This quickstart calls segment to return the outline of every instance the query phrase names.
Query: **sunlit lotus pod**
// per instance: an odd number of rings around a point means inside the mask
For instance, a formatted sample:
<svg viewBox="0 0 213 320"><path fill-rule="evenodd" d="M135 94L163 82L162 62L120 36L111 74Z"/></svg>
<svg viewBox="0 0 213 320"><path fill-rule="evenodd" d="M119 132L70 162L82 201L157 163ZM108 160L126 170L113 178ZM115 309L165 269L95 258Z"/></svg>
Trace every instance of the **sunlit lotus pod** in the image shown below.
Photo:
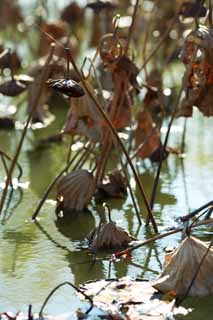
<svg viewBox="0 0 213 320"><path fill-rule="evenodd" d="M213 248L211 248L207 254L208 244L194 237L188 237L183 240L179 246L174 252L171 257L168 263L165 267L163 271L156 281L152 283L153 287L164 293L175 291L177 296L184 296L186 293L190 296L204 296L213 293ZM187 293L189 286L191 286L190 290ZM204 260L203 261L204 255L207 253ZM192 281L195 276L194 282ZM195 273L197 273L196 278ZM202 259L203 263L201 264Z"/></svg>
<svg viewBox="0 0 213 320"><path fill-rule="evenodd" d="M66 95L70 97L80 97L84 95L85 93L83 89L76 81L69 79L49 79L47 82L48 85L53 89Z"/></svg>
<svg viewBox="0 0 213 320"><path fill-rule="evenodd" d="M123 49L118 37L113 34L110 33L105 35L100 39L99 46L100 55L104 63L112 63L116 62L121 58L123 51Z"/></svg>
<svg viewBox="0 0 213 320"><path fill-rule="evenodd" d="M93 251L97 251L99 249L117 249L127 247L128 243L136 239L127 233L129 232L126 231L122 228L116 225L116 223L112 221L110 221L110 222L102 224L100 228L96 228L95 232L91 233L90 245L90 249Z"/></svg>
<svg viewBox="0 0 213 320"><path fill-rule="evenodd" d="M61 179L58 184L57 191L57 197L58 205L64 210L71 210L80 211L86 208L90 202L94 194L95 190L95 182L94 178L92 174L86 170L80 169L82 170L77 170L70 173Z"/></svg>

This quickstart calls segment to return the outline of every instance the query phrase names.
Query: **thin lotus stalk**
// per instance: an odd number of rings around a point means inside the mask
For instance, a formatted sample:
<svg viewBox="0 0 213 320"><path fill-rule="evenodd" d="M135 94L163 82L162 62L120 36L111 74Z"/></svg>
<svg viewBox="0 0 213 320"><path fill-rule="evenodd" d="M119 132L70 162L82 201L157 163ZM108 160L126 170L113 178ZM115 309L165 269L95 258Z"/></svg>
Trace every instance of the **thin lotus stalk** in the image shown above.
<svg viewBox="0 0 213 320"><path fill-rule="evenodd" d="M35 220L37 217L42 207L50 192L58 181L63 175L63 174L67 172L70 167L82 151L82 149L75 154L75 155L65 167L55 178L50 184L47 189L38 205L35 211L32 216L32 220Z"/></svg>
<svg viewBox="0 0 213 320"><path fill-rule="evenodd" d="M181 220L183 222L187 221L191 219L197 215L199 213L204 210L208 208L211 209L209 208L213 208L213 200L205 204L197 209L186 215L179 218L179 220Z"/></svg>
<svg viewBox="0 0 213 320"><path fill-rule="evenodd" d="M83 153L81 157L72 169L73 170L71 171L80 170L88 159L88 157L93 150L94 149L94 145L90 144L86 148L84 147L85 152Z"/></svg>
<svg viewBox="0 0 213 320"><path fill-rule="evenodd" d="M98 163L98 166L96 174L96 179L98 184L101 183L104 177L108 159L109 159L109 155L112 147L112 140L111 133L108 129L104 138L102 151L100 159ZM119 80L120 78L119 76L118 81L115 81L115 93L113 99L111 110L109 116L112 122L116 119L116 112L118 108L120 111L120 107L124 100L124 95L121 95L122 92L120 82ZM119 98L121 98L120 100L119 102Z"/></svg>
<svg viewBox="0 0 213 320"><path fill-rule="evenodd" d="M67 281L58 285L49 293L41 307L39 314L39 319L43 319L43 313L44 309L47 304L49 300L56 291L63 286L67 285L71 287L76 291L81 294L89 301L90 305L90 306L85 313L85 314L89 314L89 313L93 308L93 301L90 296L86 295L83 291L74 285L73 283Z"/></svg>
<svg viewBox="0 0 213 320"><path fill-rule="evenodd" d="M139 177L138 176L135 168L125 147L116 130L111 121L101 106L93 92L88 84L84 79L81 74L70 52L70 60L72 64L74 69L78 75L81 80L83 86L87 93L90 97L94 103L97 109L102 116L103 118L106 122L112 133L115 137L122 150L126 157L130 166L139 189L145 204L147 212L147 215L151 217L150 218L153 228L156 233L158 232L158 228L152 212L150 207L142 184Z"/></svg>
<svg viewBox="0 0 213 320"><path fill-rule="evenodd" d="M181 145L181 154L183 154L185 149L185 141L186 137L187 123L187 118L184 119L184 124L182 136Z"/></svg>
<svg viewBox="0 0 213 320"><path fill-rule="evenodd" d="M152 51L143 63L140 69L140 71L142 71L150 60L153 58L160 48L168 36L172 29L174 25L177 21L178 14L178 10L177 12L174 16L170 23L169 27L168 28L162 36L161 38L154 49Z"/></svg>
<svg viewBox="0 0 213 320"><path fill-rule="evenodd" d="M149 38L150 32L152 26L154 15L154 11L157 6L159 2L159 0L157 0L150 13L151 17L149 20L149 22L148 26L145 31L144 40L144 41L142 52L142 56L144 62L146 59L146 54L147 46ZM144 69L145 75L145 79L147 79L147 69L145 64Z"/></svg>
<svg viewBox="0 0 213 320"><path fill-rule="evenodd" d="M128 49L129 49L130 42L134 29L136 17L139 5L139 0L136 0L136 2L134 6L134 12L133 10L132 20L129 30L127 38L127 42L126 44L125 51L124 51L126 55L128 53Z"/></svg>
<svg viewBox="0 0 213 320"><path fill-rule="evenodd" d="M1 214L7 194L8 189L12 176L15 167L18 160L19 155L26 135L30 122L33 116L33 114L36 108L37 107L44 83L47 78L47 68L52 59L53 54L55 46L56 45L52 44L50 50L50 51L45 64L42 71L40 84L39 84L37 93L32 107L32 111L30 112L25 125L18 145L13 159L10 167L8 173L5 185L0 202L0 214Z"/></svg>
<svg viewBox="0 0 213 320"><path fill-rule="evenodd" d="M212 10L212 0L209 0L209 13L208 17L210 29L211 28L213 27L213 23Z"/></svg>
<svg viewBox="0 0 213 320"><path fill-rule="evenodd" d="M68 147L67 158L67 165L69 163L71 158L72 152L72 146L74 142L74 139L72 135L70 138L70 139Z"/></svg>
<svg viewBox="0 0 213 320"><path fill-rule="evenodd" d="M151 243L155 241L175 234L181 232L185 229L185 227L181 227L174 230L161 234L155 236L139 243L137 245L133 246L132 247L125 250L120 251L115 254L115 257L118 258L124 255L128 255L129 254L135 250L140 248ZM199 222L192 226L192 228L194 228L206 225L211 224L213 223L213 218L207 220ZM111 257L114 258L114 256Z"/></svg>
<svg viewBox="0 0 213 320"><path fill-rule="evenodd" d="M183 296L180 296L182 297L176 299L175 304L178 308L182 302L186 299L199 273L200 269L204 262L210 250L213 245L213 240L211 240L211 241L199 264L197 268L187 289Z"/></svg>
<svg viewBox="0 0 213 320"><path fill-rule="evenodd" d="M137 205L135 198L134 193L131 186L129 179L127 170L125 166L121 157L120 153L118 153L119 155L120 162L122 169L123 172L126 178L128 190L129 190L131 199L132 201L133 206L135 210L136 215L138 220L139 225L142 225L142 221L141 220L139 211Z"/></svg>
<svg viewBox="0 0 213 320"><path fill-rule="evenodd" d="M164 143L161 150L160 159L159 164L154 182L153 188L150 201L150 208L153 209L156 196L159 179L162 165L163 161L163 156L168 142L169 136L173 122L175 118L175 117L180 101L183 90L185 89L187 80L192 68L192 64L197 51L197 46L196 46L193 53L192 58L187 70L186 71L182 81L182 83L174 108L172 112L171 118L169 123L168 126L165 138ZM147 217L147 220L146 222L148 225L149 221L149 217Z"/></svg>

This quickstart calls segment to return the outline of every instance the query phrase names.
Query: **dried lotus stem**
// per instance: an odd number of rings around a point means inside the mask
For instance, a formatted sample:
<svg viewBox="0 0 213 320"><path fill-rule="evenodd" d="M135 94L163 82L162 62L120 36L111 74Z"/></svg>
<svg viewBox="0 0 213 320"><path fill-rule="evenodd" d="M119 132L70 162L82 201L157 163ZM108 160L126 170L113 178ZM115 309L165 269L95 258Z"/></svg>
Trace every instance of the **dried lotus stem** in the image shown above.
<svg viewBox="0 0 213 320"><path fill-rule="evenodd" d="M9 169L5 185L0 202L0 215L1 213L3 208L7 193L10 181L11 181L12 175L19 156L27 131L28 127L33 116L33 114L37 106L40 97L44 82L46 81L47 75L47 68L52 59L53 54L55 46L53 43L50 48L50 51L45 64L42 71L40 84L39 84L38 88L34 102L32 106L32 111L30 112L23 130L22 135L16 150L13 160Z"/></svg>
<svg viewBox="0 0 213 320"><path fill-rule="evenodd" d="M52 295L61 287L65 285L68 285L75 289L78 293L80 293L90 302L90 306L86 312L85 313L85 314L89 314L89 313L93 308L93 302L90 296L87 295L81 290L73 284L70 282L66 281L56 286L48 295L43 303L39 313L39 319L43 319L43 311L47 303Z"/></svg>
<svg viewBox="0 0 213 320"><path fill-rule="evenodd" d="M158 228L152 212L150 207L142 184L135 168L127 151L124 145L111 121L96 98L87 82L85 81L80 72L71 54L70 55L70 60L72 64L74 69L81 80L83 86L91 99L94 103L97 109L102 116L106 122L113 135L115 136L117 142L120 146L125 155L130 166L139 189L144 201L146 207L147 213L148 217L149 216L155 232L157 233L158 232Z"/></svg>

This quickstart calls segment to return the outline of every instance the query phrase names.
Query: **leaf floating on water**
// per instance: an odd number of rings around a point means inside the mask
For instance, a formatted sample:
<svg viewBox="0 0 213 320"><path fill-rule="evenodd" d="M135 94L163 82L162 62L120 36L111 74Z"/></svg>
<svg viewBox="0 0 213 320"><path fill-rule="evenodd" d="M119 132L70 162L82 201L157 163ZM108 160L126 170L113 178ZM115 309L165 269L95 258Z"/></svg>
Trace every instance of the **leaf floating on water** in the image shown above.
<svg viewBox="0 0 213 320"><path fill-rule="evenodd" d="M79 97L84 96L85 93L83 89L76 81L69 79L49 79L47 82L48 85L53 89L66 95L70 97Z"/></svg>
<svg viewBox="0 0 213 320"><path fill-rule="evenodd" d="M145 319L154 320L167 320L169 315L172 320L172 315L175 314L185 315L191 311L184 308L174 308L174 302L168 303L161 300L161 297L148 281L138 280L134 280L128 277L125 277L120 279L112 279L89 282L82 285L81 288L86 294L92 297L94 305L104 311L109 313L113 317L119 315L124 319L133 320Z"/></svg>

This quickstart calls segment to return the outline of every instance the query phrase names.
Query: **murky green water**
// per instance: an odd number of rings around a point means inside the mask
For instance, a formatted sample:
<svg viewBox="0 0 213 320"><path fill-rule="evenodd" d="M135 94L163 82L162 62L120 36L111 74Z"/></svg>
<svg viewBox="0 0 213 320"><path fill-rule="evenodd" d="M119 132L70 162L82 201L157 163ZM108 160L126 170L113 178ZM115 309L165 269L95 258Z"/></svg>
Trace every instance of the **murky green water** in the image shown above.
<svg viewBox="0 0 213 320"><path fill-rule="evenodd" d="M38 312L44 299L53 287L64 281L72 281L77 285L88 280L112 277L121 277L127 275L149 279L154 279L161 269L164 255L164 248L168 245L177 245L181 239L181 235L174 235L142 248L134 252L133 259L129 261L121 261L110 265L108 261L100 261L93 264L92 260L87 251L81 248L88 233L98 221L95 205L90 207L91 213L82 214L78 218L69 220L57 220L55 214L55 204L53 195L47 200L40 214L40 221L36 223L29 222L30 217L49 183L64 165L66 157L66 146L62 144L49 146L45 148L35 148L37 142L42 136L46 136L62 126L60 119L67 110L64 108L54 110L58 121L52 123L50 127L38 130L29 130L20 159L24 170L22 181L25 188L29 182L29 187L24 189L21 203L13 210L13 206L19 201L20 193L19 189L14 190L13 198L9 209L10 217L6 224L0 226L0 310L25 311L30 302L33 306L33 311ZM183 161L175 155L171 155L164 163L154 211L160 231L176 225L175 218L186 213L191 209L196 208L212 199L213 142L211 132L213 119L204 118L197 111L192 119L188 119L186 141L186 156ZM112 215L119 225L127 229L139 239L145 239L151 235L143 226L139 229L129 197L125 200L111 201ZM46 311L52 314L57 314L76 309L80 303L71 290L66 288L60 290L47 306ZM200 319L200 314L205 314L207 319L212 319L212 296L201 299L190 299L186 304L196 309L187 319ZM8 153L12 154L20 137L20 131L0 131L0 144ZM150 196L155 168L147 161L145 170L141 162L137 163L147 195ZM179 119L174 124L170 141L170 146L179 146L181 141L183 120ZM212 236L212 228L197 229L193 233L202 239L207 240ZM142 214L145 209L138 198ZM4 179L3 169L1 170L1 183Z"/></svg>

